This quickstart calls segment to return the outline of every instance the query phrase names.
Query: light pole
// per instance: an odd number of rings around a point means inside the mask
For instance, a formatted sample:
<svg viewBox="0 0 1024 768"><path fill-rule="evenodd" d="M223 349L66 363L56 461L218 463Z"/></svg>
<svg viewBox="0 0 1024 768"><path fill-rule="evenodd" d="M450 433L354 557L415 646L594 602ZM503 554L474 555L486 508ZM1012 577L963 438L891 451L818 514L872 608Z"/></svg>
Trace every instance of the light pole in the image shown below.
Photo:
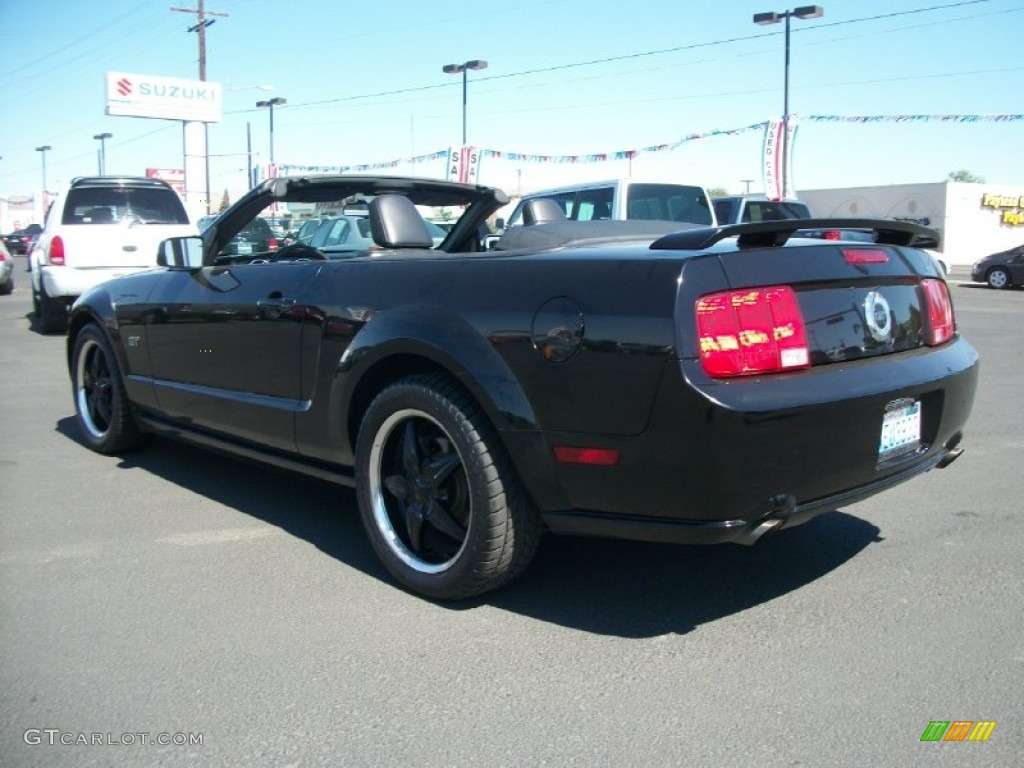
<svg viewBox="0 0 1024 768"><path fill-rule="evenodd" d="M462 146L467 146L467 74L468 70L481 70L488 67L488 62L484 60L472 60L459 64L448 64L443 66L442 71L448 74L462 74Z"/></svg>
<svg viewBox="0 0 1024 768"><path fill-rule="evenodd" d="M269 108L269 161L272 166L274 162L274 107L283 105L287 103L287 99L280 97L275 97L268 100L262 100L255 103L258 108Z"/></svg>
<svg viewBox="0 0 1024 768"><path fill-rule="evenodd" d="M46 152L53 148L49 145L44 145L35 148L35 150L41 153L42 161L42 181L44 200L45 198L47 185L46 162Z"/></svg>
<svg viewBox="0 0 1024 768"><path fill-rule="evenodd" d="M112 134L108 132L104 132L93 136L93 138L100 141L100 148L98 157L99 161L98 164L99 176L105 176L105 140L111 138Z"/></svg>
<svg viewBox="0 0 1024 768"><path fill-rule="evenodd" d="M767 12L755 14L753 18L754 23L761 25L775 24L781 20L785 20L785 52L784 75L784 106L782 120L782 136L780 144L780 188L782 196L785 197L787 180L786 175L788 149L789 95L790 40L790 17L805 19L820 18L823 14L823 7L816 5L810 5L780 12Z"/></svg>

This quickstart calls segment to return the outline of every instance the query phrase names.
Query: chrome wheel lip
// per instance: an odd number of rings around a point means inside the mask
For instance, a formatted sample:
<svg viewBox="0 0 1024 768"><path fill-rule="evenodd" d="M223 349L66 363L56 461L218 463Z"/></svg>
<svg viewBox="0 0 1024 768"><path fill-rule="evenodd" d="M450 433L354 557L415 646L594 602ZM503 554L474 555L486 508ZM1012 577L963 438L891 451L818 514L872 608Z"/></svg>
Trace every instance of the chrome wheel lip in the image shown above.
<svg viewBox="0 0 1024 768"><path fill-rule="evenodd" d="M104 429L99 428L96 423L89 400L89 391L85 384L89 359L92 353L105 355L102 345L91 339L82 344L77 360L75 381L76 385L75 400L79 416L84 427L93 438L98 440L106 437L110 429L110 424Z"/></svg>
<svg viewBox="0 0 1024 768"><path fill-rule="evenodd" d="M465 473L465 460L455 441L447 429L435 418L419 409L408 408L397 411L387 417L377 430L370 448L367 480L372 513L375 525L391 552L405 565L418 573L426 575L438 575L450 570L458 561L465 549L469 538L469 529L455 554L446 561L439 563L426 562L408 548L396 529L389 514L382 477L382 464L385 445L396 431L410 418L428 420L447 436L459 458L460 464Z"/></svg>

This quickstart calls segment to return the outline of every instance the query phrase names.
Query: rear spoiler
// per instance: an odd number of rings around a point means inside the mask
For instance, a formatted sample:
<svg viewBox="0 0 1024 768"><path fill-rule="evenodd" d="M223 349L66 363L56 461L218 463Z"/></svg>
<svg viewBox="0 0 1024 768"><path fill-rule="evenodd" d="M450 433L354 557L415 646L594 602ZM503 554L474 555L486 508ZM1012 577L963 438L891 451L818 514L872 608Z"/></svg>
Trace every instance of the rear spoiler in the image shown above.
<svg viewBox="0 0 1024 768"><path fill-rule="evenodd" d="M673 233L656 240L649 248L656 250L703 250L724 239L737 237L737 247L775 247L784 245L793 235L800 236L800 232L827 229L873 231L879 244L933 248L937 247L939 238L938 231L914 223L885 219L833 218L812 218L752 223L690 229Z"/></svg>

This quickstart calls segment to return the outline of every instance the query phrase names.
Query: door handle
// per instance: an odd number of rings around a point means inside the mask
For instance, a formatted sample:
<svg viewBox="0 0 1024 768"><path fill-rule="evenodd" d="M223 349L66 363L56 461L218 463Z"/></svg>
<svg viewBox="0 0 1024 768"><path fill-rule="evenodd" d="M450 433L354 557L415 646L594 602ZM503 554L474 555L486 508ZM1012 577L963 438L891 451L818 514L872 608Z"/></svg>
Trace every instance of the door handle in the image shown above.
<svg viewBox="0 0 1024 768"><path fill-rule="evenodd" d="M272 296L257 301L257 307L262 314L271 319L277 319L294 308L296 304L296 299L278 296Z"/></svg>

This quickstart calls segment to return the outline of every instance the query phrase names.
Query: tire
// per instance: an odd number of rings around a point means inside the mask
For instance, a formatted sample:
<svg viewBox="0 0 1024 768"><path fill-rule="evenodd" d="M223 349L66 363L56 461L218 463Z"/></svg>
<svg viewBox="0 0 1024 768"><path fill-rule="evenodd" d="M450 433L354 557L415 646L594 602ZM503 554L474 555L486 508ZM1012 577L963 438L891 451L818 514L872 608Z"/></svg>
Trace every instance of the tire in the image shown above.
<svg viewBox="0 0 1024 768"><path fill-rule="evenodd" d="M89 324L82 328L75 341L71 367L73 394L77 422L85 442L92 450L109 455L123 453L140 447L146 440L135 420L125 393L122 376L115 356L109 342L97 325Z"/></svg>
<svg viewBox="0 0 1024 768"><path fill-rule="evenodd" d="M9 295L13 292L14 286L14 277L13 270L9 279L6 283L0 284L0 295Z"/></svg>
<svg viewBox="0 0 1024 768"><path fill-rule="evenodd" d="M62 300L50 298L46 293L45 288L41 287L36 307L37 316L39 320L41 331L46 334L64 333L67 328L66 306Z"/></svg>
<svg viewBox="0 0 1024 768"><path fill-rule="evenodd" d="M1001 267L996 267L989 270L986 276L986 281L989 287L998 290L1004 289L1010 287L1011 283L1011 277L1009 271Z"/></svg>
<svg viewBox="0 0 1024 768"><path fill-rule="evenodd" d="M375 552L393 577L408 589L435 600L459 600L494 589L517 577L531 561L540 539L540 520L494 430L475 401L447 376L432 374L404 378L384 389L371 404L360 427L356 451L357 493L362 521Z"/></svg>

